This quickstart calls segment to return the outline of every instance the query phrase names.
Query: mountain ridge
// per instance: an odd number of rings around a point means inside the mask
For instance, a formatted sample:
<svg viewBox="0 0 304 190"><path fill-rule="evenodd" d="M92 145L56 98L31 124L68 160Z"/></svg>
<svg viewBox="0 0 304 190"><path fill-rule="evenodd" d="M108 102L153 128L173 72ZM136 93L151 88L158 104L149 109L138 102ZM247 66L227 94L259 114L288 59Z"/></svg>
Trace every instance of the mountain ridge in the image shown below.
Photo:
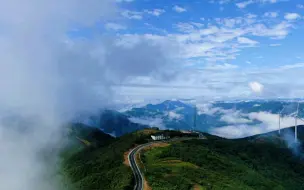
<svg viewBox="0 0 304 190"><path fill-rule="evenodd" d="M304 168L304 163L300 156L295 155L286 143L280 144L270 140L264 141L260 140L266 136L273 139L275 135L266 134L254 136L251 138L236 139L232 140L219 137L208 134L204 134L208 139L195 140L176 142L168 142L171 146L161 147L155 147L141 153L146 169L142 168L149 184L155 190L167 189L172 190L179 190L192 189L193 186L199 186L203 188L240 189L244 188L251 189L295 189L294 187L304 188L304 171L297 169L294 164L300 164L298 168ZM132 189L134 184L132 170L125 164L124 155L132 148L140 144L146 143L151 139L150 135L156 133L163 132L155 129L143 129L115 138L108 143L97 146L82 146L81 150L68 157L65 157L63 163L63 172L69 177L72 186L78 190L113 189L121 190ZM294 177L288 181L283 174L277 175L278 171ZM301 128L299 138L301 141L304 136L304 132ZM241 172L234 175L229 175L236 172ZM281 132L283 133L289 129L285 129ZM278 131L272 133L277 135ZM283 169L279 168L282 164ZM243 177L239 176L242 172Z"/></svg>

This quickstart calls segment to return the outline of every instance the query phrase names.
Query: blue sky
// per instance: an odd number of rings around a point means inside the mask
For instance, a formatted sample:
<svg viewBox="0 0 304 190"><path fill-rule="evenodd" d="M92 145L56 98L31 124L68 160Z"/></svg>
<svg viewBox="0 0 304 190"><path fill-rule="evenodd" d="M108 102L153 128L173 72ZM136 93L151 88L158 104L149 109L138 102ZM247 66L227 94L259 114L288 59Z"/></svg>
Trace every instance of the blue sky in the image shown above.
<svg viewBox="0 0 304 190"><path fill-rule="evenodd" d="M292 98L304 96L304 82L300 79L304 72L304 0L102 0L88 0L85 6L77 1L71 0L59 1L51 7L49 1L37 4L36 0L29 0L28 6L18 6L17 1L4 3L0 12L0 29L4 42L10 35L12 40L18 39L12 31L21 31L20 27L27 32L31 29L32 38L44 37L41 41L46 40L45 44L56 39L68 46L66 51L73 54L68 56L59 55L57 59L64 57L66 62L74 64L75 60L86 65L78 68L87 68L89 78L94 78L94 84L99 82L114 89L113 94L117 95L116 99L121 100L140 101L148 99L189 98L197 97L209 99L270 98ZM25 32L21 32L20 38L30 39ZM35 50L27 47L23 50ZM18 15L12 14L18 12Z"/></svg>
<svg viewBox="0 0 304 190"><path fill-rule="evenodd" d="M161 50L162 63L156 63L166 67L156 67L157 71L165 71L165 81L163 75L154 71L148 74L141 74L131 77L119 83L122 88L116 90L127 96L132 96L155 98L162 94L162 98L195 97L244 98L272 98L281 97L290 98L303 96L304 83L297 80L304 66L304 2L299 0L160 0L116 0L119 8L116 15L98 27L101 32L107 35L114 36L123 48L132 48L142 41Z"/></svg>
<svg viewBox="0 0 304 190"><path fill-rule="evenodd" d="M263 66L266 62L270 65L283 65L297 61L303 61L303 51L302 50L304 45L300 39L303 38L304 29L303 20L301 20L301 15L304 11L304 8L300 8L301 0L293 1L270 1L227 1L210 1L206 0L202 1L179 1L167 0L169 1L154 0L138 1L134 1L122 3L129 13L126 17L131 18L127 21L123 21L131 27L121 33L146 34L162 35L175 34L184 34L182 27L194 28L193 34L197 28L203 29L208 28L208 25L214 25L218 27L226 26L215 20L224 19L230 19L230 21L243 18L245 20L248 14L252 15L255 23L261 23L266 25L264 26L274 27L278 24L283 23L282 31L278 31L271 36L263 35L263 31L258 35L246 34L237 36L245 37L258 43L253 49L242 48L239 56L234 60L230 60L229 63L234 64L241 65L247 62ZM287 20L284 17L289 13L299 14L298 18ZM244 3L247 2L253 2L242 9L238 7L239 3ZM228 28L235 29L243 29L238 24ZM177 12L174 7L180 8L183 12ZM283 30L286 34L279 36ZM132 18L135 15L141 18ZM203 26L197 27L198 24ZM263 57L262 61L260 57Z"/></svg>

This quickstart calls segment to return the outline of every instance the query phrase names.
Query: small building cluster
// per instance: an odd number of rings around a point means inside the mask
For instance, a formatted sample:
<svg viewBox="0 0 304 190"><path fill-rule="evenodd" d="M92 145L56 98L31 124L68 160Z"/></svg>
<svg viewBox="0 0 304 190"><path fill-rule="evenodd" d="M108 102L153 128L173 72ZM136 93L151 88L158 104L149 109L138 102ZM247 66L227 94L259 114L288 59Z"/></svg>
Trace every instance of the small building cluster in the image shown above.
<svg viewBox="0 0 304 190"><path fill-rule="evenodd" d="M207 139L205 135L201 133L199 133L199 139Z"/></svg>
<svg viewBox="0 0 304 190"><path fill-rule="evenodd" d="M206 139L206 137L202 132L190 130L174 131L166 130L164 131L160 131L156 133L151 135L151 137L154 141L161 140L166 140L172 138L191 138Z"/></svg>
<svg viewBox="0 0 304 190"><path fill-rule="evenodd" d="M151 135L151 138L154 140L165 140L170 138L171 137L162 133L157 133L159 134L155 134Z"/></svg>
<svg viewBox="0 0 304 190"><path fill-rule="evenodd" d="M205 135L201 132L200 131L190 130L180 130L181 133L186 134L190 134L194 136L198 136L199 139L206 139Z"/></svg>
<svg viewBox="0 0 304 190"><path fill-rule="evenodd" d="M194 132L187 130L186 130L180 130L181 133L186 134L190 134Z"/></svg>

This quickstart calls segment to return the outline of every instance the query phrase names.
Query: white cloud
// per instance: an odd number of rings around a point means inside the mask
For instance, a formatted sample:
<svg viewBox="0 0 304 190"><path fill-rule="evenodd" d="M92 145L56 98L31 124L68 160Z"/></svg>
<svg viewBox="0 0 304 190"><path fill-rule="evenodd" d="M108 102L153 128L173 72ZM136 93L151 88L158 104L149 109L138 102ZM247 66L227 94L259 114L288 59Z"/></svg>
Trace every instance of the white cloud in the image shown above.
<svg viewBox="0 0 304 190"><path fill-rule="evenodd" d="M172 97L176 96L181 97L193 96L193 94L199 94L207 96L210 98L231 97L266 97L276 97L280 95L292 96L295 94L300 94L299 90L292 92L283 85L286 81L290 81L289 77L276 77L275 72L279 73L284 71L277 71L270 68L256 68L255 64L248 65L244 66L234 63L240 54L242 54L242 50L256 45L259 43L257 39L277 40L285 38L290 32L294 25L290 22L273 19L266 19L261 16L251 14L247 14L242 17L238 17L207 19L201 22L187 22L179 23L172 25L179 30L173 33L134 35L125 35L123 40L119 41L119 44L127 48L132 47L137 44L142 40L146 40L152 44L158 44L165 53L169 52L170 57L175 60L175 68L183 68L179 70L175 69L170 73L171 79L169 83L172 87L164 86L160 80L153 80L154 76L150 76L152 80L147 83L137 80L132 84L141 84L146 87L123 87L130 90L128 94L136 95L135 90L144 91L139 93L146 97L161 96ZM248 88L248 84L253 81L258 81L265 86L262 93L253 93L252 89ZM291 73L296 71L290 71L290 74L284 73L283 76L294 76ZM268 46L278 46L279 43L273 43ZM285 92L277 89L287 89ZM184 88L191 89L186 92ZM196 68L189 72L190 68ZM199 85L199 89L193 87ZM265 60L260 59L259 63Z"/></svg>
<svg viewBox="0 0 304 190"><path fill-rule="evenodd" d="M284 17L285 19L291 21L301 18L301 16L297 13L286 13Z"/></svg>
<svg viewBox="0 0 304 190"><path fill-rule="evenodd" d="M284 65L278 68L278 70L284 70L291 69L300 68L304 68L304 63L298 63L296 64Z"/></svg>
<svg viewBox="0 0 304 190"><path fill-rule="evenodd" d="M241 9L245 8L249 5L256 3L271 3L271 4L279 2L276 0L247 0L249 1L245 1L237 3L236 2L236 6Z"/></svg>
<svg viewBox="0 0 304 190"><path fill-rule="evenodd" d="M281 44L271 44L268 46L274 47L281 46Z"/></svg>
<svg viewBox="0 0 304 190"><path fill-rule="evenodd" d="M220 0L219 3L220 4L226 4L232 1L230 0Z"/></svg>
<svg viewBox="0 0 304 190"><path fill-rule="evenodd" d="M256 24L249 30L251 31L253 35L258 36L262 36L266 37L268 36L274 39L282 39L286 37L289 33L289 29L293 26L289 23L284 21L280 23L272 26L273 27L267 27L266 25L262 24Z"/></svg>
<svg viewBox="0 0 304 190"><path fill-rule="evenodd" d="M259 0L263 3L277 3L279 1L277 0Z"/></svg>
<svg viewBox="0 0 304 190"><path fill-rule="evenodd" d="M255 45L259 43L260 42L255 41L245 37L238 37L237 39L239 43L244 44Z"/></svg>
<svg viewBox="0 0 304 190"><path fill-rule="evenodd" d="M176 53L175 44L171 44L163 37L151 35L105 35L85 37L66 37L69 32L75 28L82 32L82 28L93 29L97 23L103 23L116 18L118 11L115 1L109 0L92 0L88 1L62 0L45 1L41 2L36 0L17 0L13 1L0 1L0 23L1 27L0 40L0 103L1 107L0 112L0 149L2 154L0 164L1 172L5 174L0 177L0 189L19 190L50 190L59 189L56 183L49 178L57 168L51 162L46 165L39 154L45 150L57 150L58 139L61 135L61 126L78 114L84 112L94 112L112 103L112 97L116 97L116 91L112 91L112 84L141 76L148 76L163 81L172 78L167 68L161 68L172 64L172 52ZM31 126L30 130L20 130L7 123L2 123L3 111L8 114L7 110L23 118L35 118L36 123ZM132 13L128 12L125 16L135 19L140 19L140 13ZM108 28L117 29L122 27L107 23ZM159 95L152 92L146 91L155 97ZM56 161L56 157L49 159ZM137 93L141 91L137 89Z"/></svg>
<svg viewBox="0 0 304 190"><path fill-rule="evenodd" d="M217 20L216 18L217 23L223 25L227 27L232 28L241 23L242 21L242 19L240 18L226 18L222 19L218 18Z"/></svg>
<svg viewBox="0 0 304 190"><path fill-rule="evenodd" d="M161 129L166 129L162 119L160 118L146 118L148 117L142 118L132 117L128 119L131 121L131 122L140 124L145 125L152 127L157 127Z"/></svg>
<svg viewBox="0 0 304 190"><path fill-rule="evenodd" d="M195 30L195 26L193 24L189 23L177 23L175 26L180 30L178 31L185 32L189 33L194 31Z"/></svg>
<svg viewBox="0 0 304 190"><path fill-rule="evenodd" d="M245 8L249 5L254 3L254 1L252 0L248 0L250 1L239 2L241 3L236 3L236 6L241 9Z"/></svg>
<svg viewBox="0 0 304 190"><path fill-rule="evenodd" d="M143 18L144 13L155 16L157 16L157 17L163 14L164 12L165 14L165 10L161 9L157 9L149 10L146 9L141 12L137 11L124 10L121 14L123 17L130 19L138 20L142 20Z"/></svg>
<svg viewBox="0 0 304 190"><path fill-rule="evenodd" d="M273 18L279 17L277 16L279 15L278 12L267 12L263 14L265 15L263 16Z"/></svg>
<svg viewBox="0 0 304 190"><path fill-rule="evenodd" d="M198 110L198 114L200 115L204 114L209 115L213 115L217 112L221 112L223 109L217 107L213 107L212 103L196 103L196 106Z"/></svg>
<svg viewBox="0 0 304 190"><path fill-rule="evenodd" d="M142 12L133 11L125 10L120 14L124 17L130 19L138 20L142 20L143 19Z"/></svg>
<svg viewBox="0 0 304 190"><path fill-rule="evenodd" d="M231 113L227 113L223 115L220 119L220 120L225 122L229 124L246 124L254 122L248 118L244 117L243 116L240 112L236 111L234 112L232 111Z"/></svg>
<svg viewBox="0 0 304 190"><path fill-rule="evenodd" d="M167 117L168 116L170 120L178 120L183 118L183 116L182 115L172 111L171 111L167 113Z"/></svg>
<svg viewBox="0 0 304 190"><path fill-rule="evenodd" d="M304 9L304 5L303 4L299 4L298 3L297 8L302 9Z"/></svg>
<svg viewBox="0 0 304 190"><path fill-rule="evenodd" d="M264 89L264 85L260 84L262 83L256 82L250 82L249 85L250 89L255 93L261 94L262 93Z"/></svg>
<svg viewBox="0 0 304 190"><path fill-rule="evenodd" d="M115 30L116 31L121 30L125 30L127 27L123 25L115 23L106 23L105 26L106 29L109 30Z"/></svg>
<svg viewBox="0 0 304 190"><path fill-rule="evenodd" d="M231 125L212 129L211 132L212 134L228 138L241 138L259 134L268 133L266 132L276 131L279 129L278 126L278 116L279 115L266 112L254 112L247 114L251 121L252 120L257 120L261 122L261 124L253 125L243 124L237 125ZM294 117L285 117L281 118L281 129L289 127L294 126L294 121L295 123ZM298 120L298 121L299 126L304 124L304 122L300 120Z"/></svg>
<svg viewBox="0 0 304 190"><path fill-rule="evenodd" d="M231 2L233 0L210 0L207 2L212 3L219 3L221 5L226 4Z"/></svg>
<svg viewBox="0 0 304 190"><path fill-rule="evenodd" d="M159 16L163 14L164 12L165 14L165 10L163 9L155 9L151 10L147 10L143 11L151 15L155 16Z"/></svg>
<svg viewBox="0 0 304 190"><path fill-rule="evenodd" d="M0 166L1 170L0 189L19 190L53 190L60 189L59 182L55 177L58 164L57 151L62 144L63 124L70 121L78 113L84 111L97 111L97 107L102 108L105 104L100 104L100 98L111 102L109 87L96 60L90 54L91 48L82 48L84 44L71 41L65 38L70 26L78 23L79 27L89 27L98 21L102 22L113 17L117 9L115 2L108 0L101 1L97 0L88 1L60 0L44 1L28 0L0 1L0 21L1 29L9 32L0 32L0 88L2 92L0 96L0 143L1 159ZM94 88L97 82L104 94L99 94Z"/></svg>
<svg viewBox="0 0 304 190"><path fill-rule="evenodd" d="M230 139L239 138L260 134L263 132L261 128L256 128L258 127L242 124L244 125L231 125L223 127L215 128L214 129L209 132L214 135Z"/></svg>
<svg viewBox="0 0 304 190"><path fill-rule="evenodd" d="M239 68L238 67L237 65L227 64L229 63L225 63L223 64L216 64L208 65L205 67L203 68L206 70L227 70Z"/></svg>
<svg viewBox="0 0 304 190"><path fill-rule="evenodd" d="M210 0L207 2L212 3L219 3L221 5L226 4L231 2L231 0Z"/></svg>
<svg viewBox="0 0 304 190"><path fill-rule="evenodd" d="M177 12L180 13L188 11L184 8L177 5L175 5L172 9Z"/></svg>
<svg viewBox="0 0 304 190"><path fill-rule="evenodd" d="M146 83L142 86L125 87L119 92L135 99L153 99L156 97L164 99L179 98L192 98L198 97L202 98L206 101L211 100L220 100L248 98L279 98L277 97L292 98L301 97L304 92L304 85L301 81L297 80L298 76L304 71L303 65L299 64L293 64L275 68L267 68L261 69L250 65L248 69L242 67L220 70L221 68L215 69L208 66L197 69L198 68L185 68L176 75L172 81L168 82L164 85L162 81L153 81ZM258 81L259 84L263 84L262 92L258 84L258 88L253 87L254 91L247 85L254 81ZM141 85L141 79L133 82ZM213 109L202 109L203 112ZM214 109L211 114L219 110Z"/></svg>
<svg viewBox="0 0 304 190"><path fill-rule="evenodd" d="M120 3L121 2L133 2L135 0L117 0L115 1Z"/></svg>

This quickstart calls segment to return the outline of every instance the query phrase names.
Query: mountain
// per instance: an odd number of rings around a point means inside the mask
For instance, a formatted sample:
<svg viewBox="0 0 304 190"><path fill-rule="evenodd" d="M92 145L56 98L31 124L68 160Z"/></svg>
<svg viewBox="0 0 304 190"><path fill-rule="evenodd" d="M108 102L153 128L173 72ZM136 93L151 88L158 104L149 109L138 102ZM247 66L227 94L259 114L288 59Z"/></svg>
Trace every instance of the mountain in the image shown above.
<svg viewBox="0 0 304 190"><path fill-rule="evenodd" d="M304 162L302 156L303 153L296 155L286 142L283 136L294 129L290 128L281 131L282 137L278 136L278 132L269 133L241 139L236 139L232 140L206 134L207 139L196 139L184 141L172 141L156 145L141 152L141 159L144 164L140 164L141 169L146 180L146 184L155 190L219 189L294 189L304 189ZM111 189L120 190L133 189L134 184L132 171L127 164L126 156L131 148L149 141L150 135L161 131L150 129L144 129L111 140L110 143L99 146L85 146L78 152L63 159L62 172L68 177L71 187L77 190L100 189ZM304 132L301 128L299 131L299 139L302 140ZM179 134L179 132L172 131L172 134Z"/></svg>
<svg viewBox="0 0 304 190"><path fill-rule="evenodd" d="M304 181L303 144L294 142L294 128L290 127L281 130L281 135L276 131L270 132L256 129L267 128L264 124L274 119L277 128L277 117L275 113L285 107L286 111L281 113L285 120L294 113L294 102L282 101L255 101L223 102L215 102L203 104L197 104L197 127L205 132L212 128L221 129L231 123L230 119L238 119L239 124L234 120L233 127L238 126L262 133L258 135L241 135L242 139L227 139L205 133L207 139L173 142L168 142L163 146L155 146L141 153L141 159L145 167L141 168L146 177L147 183L153 190L164 189L174 190L183 189L304 189ZM133 189L134 181L132 172L128 165L127 156L130 149L151 139L150 135L161 131L153 129L145 129L149 123L139 124L134 123L135 118L161 118L165 128L191 129L195 112L195 108L187 102L175 100L167 101L157 104L151 104L138 108L133 108L122 113L106 110L97 115L88 117L85 122L74 124L71 128L70 135L77 143L63 150L62 157L62 172L68 179L68 188L79 190L96 189L115 189L120 190ZM298 128L298 138L300 142L304 140L304 129L301 124ZM177 131L167 131L173 134L181 134ZM228 133L234 133L233 128L229 128ZM264 120L260 117L270 118L270 120Z"/></svg>
<svg viewBox="0 0 304 190"><path fill-rule="evenodd" d="M68 148L63 150L62 157L62 165L61 171L66 179L65 190L90 190L107 189L120 190L133 189L133 175L130 167L124 164L126 157L128 151L137 144L145 143L150 138L150 134L157 132L156 130L144 129L145 130L138 131L113 139L110 144L106 143L100 146L83 146L79 144L78 151L72 151ZM103 141L103 138L98 138L99 141ZM102 132L104 136L107 134Z"/></svg>
<svg viewBox="0 0 304 190"><path fill-rule="evenodd" d="M137 108L132 108L132 109L125 112L123 113L128 116L131 120L135 118L140 118L144 120L146 119L146 120L150 118L155 119L161 119L163 123L159 123L157 124L159 125L155 127L174 129L192 129L193 117L195 110L192 105L189 105L184 103L180 101L170 101L168 100L158 104L149 104L143 107Z"/></svg>
<svg viewBox="0 0 304 190"><path fill-rule="evenodd" d="M150 127L148 126L131 122L125 114L112 110L104 110L99 113L100 114L91 115L81 121L79 121L79 123L83 123L87 125L95 127L100 129L105 133L109 134L115 137L118 137L131 132Z"/></svg>
<svg viewBox="0 0 304 190"><path fill-rule="evenodd" d="M115 138L103 132L98 128L93 127L80 123L74 123L69 125L69 129L68 138L76 139L80 142L87 146L91 145L98 146L102 146L109 143L110 142Z"/></svg>
<svg viewBox="0 0 304 190"><path fill-rule="evenodd" d="M281 189L289 190L304 189L304 163L302 159L294 155L290 149L270 142L253 142L245 139L239 140L229 140L212 137L206 140L195 140L172 143L168 146L154 148L141 153L143 161L145 165L145 174L148 184L153 190L164 189L172 190L185 189L231 189L235 190L252 189Z"/></svg>
<svg viewBox="0 0 304 190"><path fill-rule="evenodd" d="M194 100L169 100L155 104L149 104L145 106L135 108L122 112L124 114L132 121L152 126L156 126L163 129L173 129L177 130L182 129L192 129L194 125L194 118L196 110L195 105L197 108L195 129L197 130L231 138L238 138L271 131L278 129L278 116L277 114L281 112L282 118L282 127L288 127L294 125L291 121L292 116L296 113L298 101L292 100L251 100L204 102L196 102L194 105ZM304 117L304 110L303 103L300 101L299 112L299 118ZM227 136L226 131L230 130L235 131L236 135ZM299 122L303 122L300 119ZM252 130L258 128L258 130Z"/></svg>
<svg viewBox="0 0 304 190"><path fill-rule="evenodd" d="M111 110L104 110L96 114L83 117L76 122L83 123L100 129L111 136L118 137L131 132L142 129L152 127L157 127L161 129L186 130L190 130L194 128L194 117L196 114L196 121L195 130L201 131L228 138L240 138L253 135L272 131L278 129L278 113L282 111L282 128L292 126L294 122L291 117L295 114L297 107L297 102L282 100L257 100L235 101L223 101L199 103L194 104L192 100L167 100L161 103L149 104L139 107L133 107L122 112ZM304 116L304 110L301 102L299 112L300 117ZM304 124L304 121L299 120L299 124Z"/></svg>

